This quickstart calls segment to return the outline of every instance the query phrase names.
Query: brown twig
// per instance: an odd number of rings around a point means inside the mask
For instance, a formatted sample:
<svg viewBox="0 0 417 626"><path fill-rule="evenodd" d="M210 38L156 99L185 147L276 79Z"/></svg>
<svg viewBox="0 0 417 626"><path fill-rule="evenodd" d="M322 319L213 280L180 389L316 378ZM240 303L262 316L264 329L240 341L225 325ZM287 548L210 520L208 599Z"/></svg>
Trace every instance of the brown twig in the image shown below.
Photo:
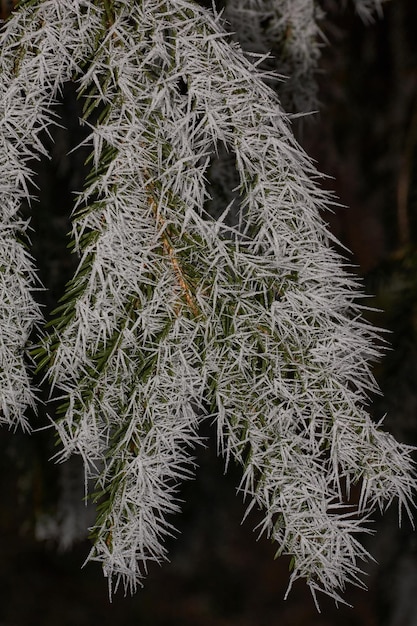
<svg viewBox="0 0 417 626"><path fill-rule="evenodd" d="M156 202L152 194L149 191L149 201L157 221L157 223L162 232L161 236L163 248L170 260L179 285L184 294L185 299L190 309L195 316L199 315L199 310L191 289L185 277L182 269L170 240L169 236L166 235L164 227L165 223L162 216L159 214Z"/></svg>

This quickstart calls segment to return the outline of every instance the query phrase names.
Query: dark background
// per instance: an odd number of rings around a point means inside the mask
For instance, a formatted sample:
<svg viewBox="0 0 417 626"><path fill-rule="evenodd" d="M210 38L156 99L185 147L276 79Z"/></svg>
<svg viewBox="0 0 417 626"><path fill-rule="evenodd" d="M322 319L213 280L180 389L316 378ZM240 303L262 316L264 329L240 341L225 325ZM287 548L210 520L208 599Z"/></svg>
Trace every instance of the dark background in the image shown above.
<svg viewBox="0 0 417 626"><path fill-rule="evenodd" d="M216 458L214 435L206 425L207 447L196 451L199 467L195 480L183 486L184 510L176 521L181 535L171 544L171 563L151 568L143 588L133 597L124 597L120 590L109 603L107 585L98 565L90 564L80 569L89 551L89 541L79 542L71 551L61 552L54 541L37 541L36 537L40 516L54 511L59 494L59 469L47 460L54 454L53 439L44 431L27 436L2 429L0 433L0 626L79 626L98 624L154 626L331 626L414 626L417 622L417 560L415 535L407 519L399 531L395 509L375 523L377 534L364 540L378 562L366 565L368 592L349 587L345 597L355 608L339 607L324 597L320 602L322 613L318 614L304 583L297 583L287 599L283 600L288 581L288 562L284 557L274 561L274 548L266 539L256 540L256 513L241 525L245 508L236 492L240 472L233 468L225 477L222 461ZM393 0L385 5L384 19L365 27L349 6L342 11L340 2L325 1L328 17L321 25L330 45L323 48L320 79L320 113L293 127L306 151L317 160L319 170L331 176L322 182L348 207L324 216L342 243L352 250L351 260L363 278L368 293L376 294L368 303L384 310L372 319L389 330L392 349L374 370L385 396L374 400L373 410L377 420L387 412L386 425L401 441L417 444L417 157L417 3L413 0ZM72 192L83 178L80 156L64 156L80 139L74 94L69 89L61 109L69 131L57 130L52 161L43 161L39 170L40 202L33 214L33 247L44 283L51 289L44 303L51 308L75 263L66 248ZM46 423L41 410L34 422L40 426Z"/></svg>

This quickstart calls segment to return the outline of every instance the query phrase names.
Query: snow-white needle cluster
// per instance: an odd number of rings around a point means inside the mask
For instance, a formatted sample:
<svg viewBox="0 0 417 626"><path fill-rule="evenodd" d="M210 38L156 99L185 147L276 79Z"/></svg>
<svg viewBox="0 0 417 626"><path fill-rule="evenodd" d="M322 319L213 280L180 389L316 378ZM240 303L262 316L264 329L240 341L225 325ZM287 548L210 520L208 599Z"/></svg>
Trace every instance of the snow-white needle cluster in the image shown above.
<svg viewBox="0 0 417 626"><path fill-rule="evenodd" d="M32 175L29 163L45 151L40 140L40 135L52 120L50 104L59 86L70 78L77 59L83 58L79 40L70 40L76 34L67 21L67 15L71 8L71 2L45 2L43 7L34 14L23 12L17 14L0 35L0 229L0 422L13 426L28 426L24 417L26 407L34 404L34 393L26 371L24 354L33 328L41 319L41 313L33 298L32 291L37 285L33 264L27 248L27 235L28 223L18 215L22 200L30 201L30 186ZM65 32L65 46L60 44L60 38ZM41 25L43 13L49 16Z"/></svg>
<svg viewBox="0 0 417 626"><path fill-rule="evenodd" d="M178 484L193 475L192 449L199 442L198 423L208 415L217 422L218 444L226 462L237 461L244 471L240 487L250 508L261 508L264 516L258 530L276 541L278 553L293 555L291 581L304 576L313 591L320 589L337 598L347 581L359 582L359 559L367 557L356 536L375 507L384 509L395 497L408 512L415 485L410 450L377 427L365 412L368 395L375 387L368 362L377 357L372 329L361 319L357 286L343 266L319 213L329 199L315 184L316 171L293 138L278 101L236 44L230 43L213 14L186 0L134 0L80 1L26 1L5 26L1 37L3 74L1 107L15 97L21 111L18 126L5 125L4 138L19 150L19 179L7 178L10 197L23 197L30 172L21 165L40 150L39 132L52 122L48 109L64 81L73 80L84 103L84 120L90 126L91 172L84 191L78 195L73 218L73 243L80 263L36 355L60 401L57 429L62 443L61 459L75 453L83 458L87 480L94 480L98 515L93 529L94 545L89 558L101 562L109 581L135 590L147 570L147 563L166 559L165 538L174 532L171 513L178 511ZM235 163L239 209L231 221L227 205L216 220L205 211L210 191L206 175L218 152L227 151ZM352 483L360 486L360 502L354 512L346 504ZM34 280L28 266L19 282L23 295ZM34 315L35 307L26 303L9 316Z"/></svg>
<svg viewBox="0 0 417 626"><path fill-rule="evenodd" d="M276 85L285 111L295 113L310 113L318 108L318 92L317 77L322 48L327 42L320 26L326 17L325 7L316 0L225 0L225 8L223 14L232 33L245 51L263 57L261 64L262 68L279 74L282 80ZM382 6L385 0L353 0L356 11L362 20L367 23L371 22L376 14L380 16L382 12ZM342 7L348 4L347 0L341 0Z"/></svg>
<svg viewBox="0 0 417 626"><path fill-rule="evenodd" d="M271 54L271 57L263 62L263 66L278 72L282 77L278 87L281 99L287 111L298 112L310 112L316 108L318 98L316 76L323 43L323 35L320 29L320 20L324 18L324 11L315 0L227 0L224 15L236 37L244 50L253 53L263 55Z"/></svg>

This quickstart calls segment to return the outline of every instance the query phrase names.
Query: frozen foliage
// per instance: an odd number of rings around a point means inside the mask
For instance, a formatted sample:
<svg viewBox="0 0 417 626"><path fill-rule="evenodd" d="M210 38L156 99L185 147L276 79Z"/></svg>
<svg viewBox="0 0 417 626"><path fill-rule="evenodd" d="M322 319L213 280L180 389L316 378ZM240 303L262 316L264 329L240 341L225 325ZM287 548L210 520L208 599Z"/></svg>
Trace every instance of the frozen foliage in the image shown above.
<svg viewBox="0 0 417 626"><path fill-rule="evenodd" d="M245 51L262 55L269 54L273 55L263 65L278 72L283 78L278 87L281 99L286 110L296 112L309 112L317 108L317 89L316 76L323 37L319 27L319 22L324 16L324 12L315 0L227 0L224 15L237 39Z"/></svg>
<svg viewBox="0 0 417 626"><path fill-rule="evenodd" d="M93 530L94 544L89 559L101 562L110 583L134 590L146 573L148 562L166 560L165 537L174 533L171 514L178 511L177 484L193 475L192 448L199 442L198 423L208 417L217 421L218 447L226 462L237 461L244 471L240 487L250 509L259 507L265 515L258 531L277 541L278 553L293 555L291 581L304 576L314 595L317 588L336 598L349 580L358 584L359 562L368 555L355 538L375 508L384 509L395 498L408 512L415 486L410 450L372 423L366 411L368 393L376 388L367 362L377 357L373 332L361 318L357 284L344 268L319 213L329 201L315 183L317 173L292 136L278 100L236 45L228 41L215 15L185 0L119 0L100 2L27 1L3 28L1 64L9 68L2 89L2 105L15 94L22 99L17 146L31 155L38 144L38 129L49 125L48 108L63 82L73 80L84 101L84 119L90 127L91 173L74 209L72 235L79 266L36 355L60 401L57 429L62 443L61 461L74 453L82 456L87 480L94 480L98 514ZM228 205L216 220L205 211L210 190L205 178L216 150L234 158L240 204L236 220L228 220ZM352 484L359 485L361 496L357 512L345 505ZM19 199L20 179L10 181L10 191ZM23 134L32 118L31 134Z"/></svg>
<svg viewBox="0 0 417 626"><path fill-rule="evenodd" d="M0 164L1 177L0 188L1 213L0 236L0 330L0 421L12 425L27 425L23 413L27 406L34 404L33 392L25 367L24 351L33 327L41 318L40 311L31 294L36 284L33 266L25 244L28 224L17 213L23 199L30 200L29 186L32 175L27 163L44 150L38 136L51 120L48 110L52 95L58 85L71 76L69 63L70 47L52 61L58 49L57 30L62 30L62 23L56 15L57 24L52 21L45 23L44 32L40 33L38 24L33 31L25 15L21 14L9 25L9 29L0 36L1 67L0 80ZM42 47L42 55L38 56L31 47L39 43Z"/></svg>
<svg viewBox="0 0 417 626"><path fill-rule="evenodd" d="M31 258L27 249L27 235L28 223L19 216L18 210L23 199L30 202L30 187L31 179L30 160L46 153L39 136L53 121L50 106L59 88L77 70L79 61L91 51L91 31L86 13L84 26L79 24L79 32L75 32L68 20L72 6L71 2L46 2L35 13L23 11L17 14L0 35L0 169L1 173L0 192L1 205L0 244L0 422L15 426L29 427L23 414L28 405L34 406L34 394L25 365L25 353L33 327L41 320L41 313L31 293L38 286ZM66 46L60 44L61 37ZM49 17L42 21L44 15Z"/></svg>
<svg viewBox="0 0 417 626"><path fill-rule="evenodd" d="M375 14L382 15L382 5L388 0L353 0L354 2L355 8L358 14L364 22L371 22Z"/></svg>
<svg viewBox="0 0 417 626"><path fill-rule="evenodd" d="M245 51L266 57L262 61L262 67L279 74L281 79L277 86L280 98L286 111L297 113L314 111L318 106L318 87L316 77L319 70L319 63L322 47L327 41L321 30L320 24L327 16L319 0L225 0L224 16L234 36ZM365 23L372 21L374 14L381 15L383 0L353 0L357 13ZM348 0L341 0L341 5L346 5Z"/></svg>
<svg viewBox="0 0 417 626"><path fill-rule="evenodd" d="M16 215L18 202L10 192L10 188L16 181L16 172L10 173L4 158L5 152L3 149L1 157L2 177L1 188L2 211L0 231L0 422L10 426L28 428L28 424L23 413L29 405L34 406L34 394L26 368L24 354L33 325L40 319L40 312L29 290L36 283L31 260L23 244L20 240L27 227L27 223Z"/></svg>

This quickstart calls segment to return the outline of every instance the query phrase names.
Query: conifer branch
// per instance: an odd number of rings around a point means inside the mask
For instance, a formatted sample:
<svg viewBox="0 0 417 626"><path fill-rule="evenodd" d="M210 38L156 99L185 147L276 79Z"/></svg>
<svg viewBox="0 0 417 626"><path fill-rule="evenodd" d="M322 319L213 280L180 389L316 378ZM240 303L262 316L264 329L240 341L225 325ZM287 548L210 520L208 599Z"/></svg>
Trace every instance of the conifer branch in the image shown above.
<svg viewBox="0 0 417 626"><path fill-rule="evenodd" d="M0 189L1 209L0 232L0 316L1 332L0 355L0 422L13 426L29 427L24 414L26 407L35 405L34 393L26 367L28 347L32 330L42 319L41 312L33 297L33 291L40 288L28 249L28 233L29 222L18 215L22 201L31 202L32 172L30 168L30 162L46 152L40 137L54 121L50 106L56 96L58 85L70 79L79 54L80 41L70 42L66 36L66 49L58 44L67 24L55 2L34 3L26 1L24 11L16 13L0 34L0 165L2 180ZM61 8L68 11L71 3L63 2Z"/></svg>
<svg viewBox="0 0 417 626"><path fill-rule="evenodd" d="M228 28L250 58L261 56L257 61L265 72L267 79L273 82L285 110L290 113L310 113L317 110L319 103L317 77L322 48L328 43L320 25L327 17L324 8L314 0L226 0L223 14ZM353 0L356 11L364 23L372 22L375 14L382 16L382 6L385 0ZM342 7L347 5L347 0L341 0Z"/></svg>
<svg viewBox="0 0 417 626"><path fill-rule="evenodd" d="M228 0L225 7L224 16L229 23L231 29L242 48L249 53L268 56L261 65L265 70L274 71L281 79L276 86L286 112L309 113L318 107L318 90L316 78L324 37L320 29L320 22L325 16L323 9L313 0L241 0Z"/></svg>
<svg viewBox="0 0 417 626"><path fill-rule="evenodd" d="M347 270L319 213L332 200L317 186L315 169L294 139L275 95L221 28L219 18L187 0L35 1L24 3L6 25L2 37L11 70L2 90L2 102L15 93L36 94L36 104L25 102L19 123L27 124L25 112L31 111L32 127L17 143L25 150L43 149L38 130L52 124L49 106L64 82L73 79L84 102L84 122L90 125L91 173L73 211L72 240L80 263L37 351L37 358L60 402L57 430L62 445L59 460L78 453L84 462L87 479L95 480L98 515L93 531L94 546L89 558L101 562L110 584L134 590L146 573L147 563L166 559L165 538L175 532L169 517L178 510L177 485L193 474L192 448L200 442L198 427L209 411L217 423L219 452L243 466L241 488L249 508L260 507L264 516L258 530L278 543L278 552L293 555L291 581L305 577L314 595L319 589L339 600L346 582L359 583L360 561L368 555L355 538L377 506L383 510L395 497L410 515L415 484L411 449L398 443L371 421L366 411L370 391L378 391L368 363L378 357L375 332L361 318L360 288ZM235 226L227 226L227 206L218 221L206 212L208 168L222 147L234 157L240 203ZM356 514L346 513L346 489L361 483L361 499Z"/></svg>
<svg viewBox="0 0 417 626"><path fill-rule="evenodd" d="M374 18L375 13L380 17L382 16L383 4L388 0L354 0L355 7L356 11L364 23L368 23L372 22Z"/></svg>

